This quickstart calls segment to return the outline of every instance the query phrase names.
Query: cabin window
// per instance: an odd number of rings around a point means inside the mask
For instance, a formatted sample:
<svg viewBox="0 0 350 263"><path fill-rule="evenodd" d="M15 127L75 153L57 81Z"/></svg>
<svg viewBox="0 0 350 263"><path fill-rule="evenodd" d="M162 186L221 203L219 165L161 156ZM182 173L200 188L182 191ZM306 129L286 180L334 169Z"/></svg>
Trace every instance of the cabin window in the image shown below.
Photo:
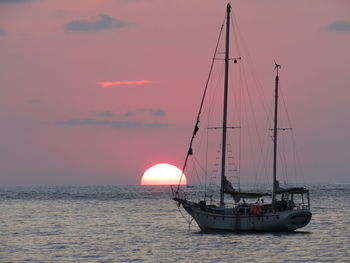
<svg viewBox="0 0 350 263"><path fill-rule="evenodd" d="M224 217L222 217L222 220L224 220Z"/></svg>
<svg viewBox="0 0 350 263"><path fill-rule="evenodd" d="M208 220L208 215L206 217Z"/></svg>
<svg viewBox="0 0 350 263"><path fill-rule="evenodd" d="M266 216L267 221L269 218L269 216Z"/></svg>
<svg viewBox="0 0 350 263"><path fill-rule="evenodd" d="M214 219L216 219L216 216L214 216Z"/></svg>

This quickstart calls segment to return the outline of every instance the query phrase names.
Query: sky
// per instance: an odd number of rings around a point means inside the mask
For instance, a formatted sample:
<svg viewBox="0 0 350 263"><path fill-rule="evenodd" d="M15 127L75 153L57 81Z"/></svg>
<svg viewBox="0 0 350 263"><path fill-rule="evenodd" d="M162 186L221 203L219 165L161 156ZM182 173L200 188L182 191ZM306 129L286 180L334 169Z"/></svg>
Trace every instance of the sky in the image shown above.
<svg viewBox="0 0 350 263"><path fill-rule="evenodd" d="M40 0L0 0L0 186L33 185L138 185L145 170L155 164L165 162L181 167L188 145L219 29L223 19L227 1L220 0ZM350 115L349 65L350 61L350 0L237 0L230 2L256 66L257 73L264 87L269 88L273 85L273 58L282 64L281 79L286 87L285 91L307 182L336 183L349 183Z"/></svg>

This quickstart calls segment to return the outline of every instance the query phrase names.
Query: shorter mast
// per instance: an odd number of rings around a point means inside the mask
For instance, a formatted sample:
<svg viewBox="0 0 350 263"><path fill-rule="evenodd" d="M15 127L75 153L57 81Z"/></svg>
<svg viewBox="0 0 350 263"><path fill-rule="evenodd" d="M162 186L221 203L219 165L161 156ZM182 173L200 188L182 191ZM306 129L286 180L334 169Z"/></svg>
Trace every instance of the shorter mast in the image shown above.
<svg viewBox="0 0 350 263"><path fill-rule="evenodd" d="M230 22L230 18L231 6L228 2L227 7L226 28L226 36L225 57L225 69L224 90L224 99L223 116L223 120L222 147L222 153L221 178L220 199L220 206L224 206L224 194L225 174L225 170L226 148L226 143L227 121L227 114L228 82L229 60L229 44Z"/></svg>
<svg viewBox="0 0 350 263"><path fill-rule="evenodd" d="M273 139L274 148L273 153L273 186L272 201L272 205L274 206L276 201L277 183L276 175L277 173L277 141L278 121L278 96L279 72L279 68L281 68L281 65L280 65L275 62L276 77L275 78L275 97L274 118Z"/></svg>

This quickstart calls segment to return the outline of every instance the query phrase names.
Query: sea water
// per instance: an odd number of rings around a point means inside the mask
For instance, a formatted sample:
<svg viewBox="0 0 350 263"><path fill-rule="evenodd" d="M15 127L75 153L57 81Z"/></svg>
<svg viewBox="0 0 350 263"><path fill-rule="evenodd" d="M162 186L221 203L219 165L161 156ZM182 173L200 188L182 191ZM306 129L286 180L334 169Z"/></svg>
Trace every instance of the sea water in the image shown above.
<svg viewBox="0 0 350 263"><path fill-rule="evenodd" d="M202 233L194 222L189 230L188 224L179 211L177 206L171 199L170 187L113 186L79 187L22 187L0 188L0 262L85 262L216 262L350 262L350 185L321 185L311 187L311 205L313 217L309 225L292 233Z"/></svg>

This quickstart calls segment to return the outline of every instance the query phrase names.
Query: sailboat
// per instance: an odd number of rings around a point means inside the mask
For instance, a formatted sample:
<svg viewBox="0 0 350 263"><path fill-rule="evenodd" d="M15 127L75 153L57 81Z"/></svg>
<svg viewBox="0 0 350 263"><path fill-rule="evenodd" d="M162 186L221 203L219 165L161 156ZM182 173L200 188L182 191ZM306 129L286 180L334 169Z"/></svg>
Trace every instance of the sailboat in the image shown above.
<svg viewBox="0 0 350 263"><path fill-rule="evenodd" d="M275 61L275 66L276 74L275 78L274 111L273 134L272 138L273 144L273 171L272 192L255 192L243 191L234 188L231 182L227 179L225 165L226 160L227 128L228 130L227 122L228 100L229 65L231 60L229 52L231 5L228 3L225 16L226 17L225 64L223 107L223 121L221 129L222 130L221 155L221 176L220 185L219 202L209 202L205 199L195 201L188 199L185 192L181 191L179 183L178 188L173 190L173 200L189 214L203 231L218 230L238 232L249 231L253 232L256 231L271 232L278 231L292 231L304 227L310 222L311 218L309 190L304 187L294 187L284 188L280 187L277 177L277 153L278 117L279 66ZM193 154L192 145L194 139L199 129L200 108L182 171L184 172L189 157ZM225 200L230 196L234 201L233 205ZM271 203L264 202L263 197L271 199ZM203 96L201 106L202 108L204 98ZM245 201L254 199L254 202ZM237 64L237 58L233 60Z"/></svg>

